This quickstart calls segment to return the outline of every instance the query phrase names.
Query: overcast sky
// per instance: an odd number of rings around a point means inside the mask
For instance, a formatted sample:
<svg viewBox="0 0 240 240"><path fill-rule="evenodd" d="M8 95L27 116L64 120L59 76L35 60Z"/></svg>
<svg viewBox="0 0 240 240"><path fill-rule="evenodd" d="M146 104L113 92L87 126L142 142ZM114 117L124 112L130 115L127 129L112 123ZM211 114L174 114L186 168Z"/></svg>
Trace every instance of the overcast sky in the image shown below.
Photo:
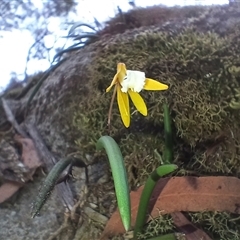
<svg viewBox="0 0 240 240"><path fill-rule="evenodd" d="M24 77L23 73L25 68L27 54L30 47L34 42L29 31L22 31L16 30L9 32L1 32L2 38L0 38L0 89L6 86L11 77L10 76L10 72L16 72L20 80ZM112 17L117 13L117 5L124 11L128 11L132 7L128 4L128 0L98 0L100 1L92 0L80 0L77 9L77 15L73 15L72 18L78 21L93 23L93 16L100 22L103 22ZM144 7L159 4L163 4L168 6L181 5L193 5L197 2L202 5L221 4L227 4L229 0L169 0L165 1L157 0L135 0L136 5ZM41 71L46 70L49 66L49 62L45 60L35 61L37 60L31 60L28 65L28 69L27 73L31 74L37 71ZM60 21L56 18L50 22L49 28L52 29L56 36L66 36L68 32L58 32L55 30L59 28ZM48 37L46 41L50 48L52 44L53 44L55 37ZM37 8L41 8L42 0L35 0L34 2ZM64 42L63 40L58 42L58 47L63 46ZM78 17L81 16L81 19Z"/></svg>

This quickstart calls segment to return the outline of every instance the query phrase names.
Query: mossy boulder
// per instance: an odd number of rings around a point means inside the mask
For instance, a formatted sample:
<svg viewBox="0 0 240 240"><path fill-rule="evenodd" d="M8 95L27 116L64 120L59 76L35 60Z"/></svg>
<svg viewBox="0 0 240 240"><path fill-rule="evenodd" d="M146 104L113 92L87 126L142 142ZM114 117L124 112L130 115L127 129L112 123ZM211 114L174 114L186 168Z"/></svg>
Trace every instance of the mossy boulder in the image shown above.
<svg viewBox="0 0 240 240"><path fill-rule="evenodd" d="M149 112L147 117L142 116L132 109L131 126L127 130L123 125L120 118L116 100L113 107L111 135L118 141L123 152L130 165L145 166L144 158L148 156L147 162L155 162L150 171L157 165L152 153L155 148L161 152L163 148L163 103L167 103L170 107L175 129L175 140L176 152L185 155L185 161L191 162L199 158L198 153L202 154L212 145L222 139L219 144L227 146L228 142L232 147L232 134L234 133L235 145L238 138L238 127L239 111L233 110L229 104L234 100L235 90L240 87L240 75L231 69L236 69L240 64L240 51L238 38L240 29L239 20L233 17L230 25L225 27L225 32L220 34L215 31L210 32L201 25L198 31L199 19L186 21L179 27L174 28L175 20L164 27L160 26L143 27L112 36L104 35L97 41L70 55L68 60L47 79L32 106L35 110L38 124L43 127L43 131L51 134L46 134L48 142L57 151L67 154L75 147L85 155L94 153L96 140L103 134L108 134L107 117L112 94L104 92L116 72L116 66L118 62L124 62L128 69L144 71L147 77L155 79L169 85L169 90L162 92L144 91L140 92L146 102ZM211 156L211 163L200 171L225 171L219 167L215 167L215 161L227 160L232 153L232 148ZM233 9L226 6L218 9L219 13L233 15ZM234 159L236 164L239 160L239 155L235 154ZM231 159L230 167L233 171L237 170L235 164L233 168ZM69 144L62 149L62 145L66 140ZM139 181L142 176L137 174L136 177ZM45 116L41 115L44 109ZM190 148L191 154L187 153ZM213 8L213 12L217 10Z"/></svg>
<svg viewBox="0 0 240 240"><path fill-rule="evenodd" d="M159 20L138 26L122 28L121 33L113 32L110 26L99 33L97 41L88 45L81 49L66 56L67 60L47 78L40 90L31 103L26 122L33 121L37 126L50 150L64 156L73 152L79 152L88 164L107 161L104 154L96 154L95 143L101 135L110 134L118 143L125 158L131 189L136 188L139 184L143 184L149 173L159 165L159 161L154 155L155 148L161 155L164 149L163 116L163 103L169 104L172 120L173 118L175 162L188 170L193 170L201 174L238 175L240 160L240 139L239 126L240 111L231 107L232 102L237 102L239 97L236 89L240 89L240 73L237 69L240 65L240 9L227 6L216 7L176 8L165 10L171 12L171 19ZM117 62L124 62L128 69L144 71L147 77L152 78L169 85L169 89L165 91L142 91L141 94L145 101L148 108L148 117L142 116L131 106L131 126L127 129L123 126L115 100L113 107L110 133L107 124L108 114L112 93L105 92L116 72ZM102 201L104 200L115 203L115 196L109 191L103 197L98 183L91 189L89 198L99 205L98 211L108 216L112 211L112 205ZM139 10L134 11L146 11L150 17L152 9ZM22 102L26 101L30 95L26 95ZM117 19L114 19L111 24L116 24ZM160 12L165 11L160 7Z"/></svg>

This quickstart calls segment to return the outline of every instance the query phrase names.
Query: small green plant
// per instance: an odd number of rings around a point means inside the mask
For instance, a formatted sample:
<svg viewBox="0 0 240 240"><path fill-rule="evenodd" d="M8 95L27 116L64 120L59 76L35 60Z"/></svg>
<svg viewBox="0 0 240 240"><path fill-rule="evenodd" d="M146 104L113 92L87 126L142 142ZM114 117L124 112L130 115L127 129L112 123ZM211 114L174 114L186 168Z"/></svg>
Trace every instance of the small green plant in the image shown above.
<svg viewBox="0 0 240 240"><path fill-rule="evenodd" d="M139 112L146 116L147 114L147 108L145 102L138 93L143 89L148 90L163 90L168 89L168 86L152 79L145 78L145 74L143 72L126 70L125 63L118 63L117 74L115 75L111 84L107 89L107 93L113 85L115 85L114 98L116 93L121 117L125 127L129 127L130 123L130 112L128 94ZM101 136L96 144L97 150L105 149L108 157L114 182L117 203L124 228L127 232L131 227L131 210L130 191L128 183L128 179L123 157L120 148L113 138L109 136ZM164 115L165 148L163 154L163 158L159 155L162 161L161 165L152 172L148 178L145 185L140 199L134 232L134 239L137 239L137 235L141 232L146 220L147 213L150 197L159 179L171 173L177 169L176 165L172 164L173 158L173 145L172 136L171 119L168 106L165 103L163 107ZM44 182L42 188L34 205L32 213L32 218L38 213L53 189L60 175L67 166L77 161L78 160L72 157L67 157L67 158L59 161L50 172ZM171 240L176 239L175 234L168 234L152 239L157 239L162 240L167 239ZM108 122L110 125L110 122L112 103L111 103ZM87 167L84 163L82 167ZM76 27L82 25L82 24L74 26Z"/></svg>
<svg viewBox="0 0 240 240"><path fill-rule="evenodd" d="M137 215L136 224L134 230L134 239L137 239L137 235L142 229L145 223L147 212L149 201L152 193L156 185L158 180L168 174L174 171L178 168L177 165L171 164L173 160L173 145L172 134L171 119L169 111L167 104L163 104L164 118L164 124L165 144L165 148L163 154L163 160L164 164L160 166L155 170L153 171L147 180L146 184L145 185L141 196ZM160 239L162 240L167 239L171 240L176 238L174 234L167 235L161 236L153 239ZM167 236L167 238L164 237Z"/></svg>
<svg viewBox="0 0 240 240"><path fill-rule="evenodd" d="M130 195L127 180L127 176L125 168L122 154L116 142L112 138L108 136L104 136L99 139L97 143L97 149L104 148L106 149L110 164L114 181L115 189L117 200L119 210L122 221L126 231L129 229L131 223L130 204ZM137 217L136 222L134 229L134 239L137 239L137 235L142 229L145 223L148 207L149 201L152 193L159 179L176 170L177 166L171 163L173 159L173 148L172 137L171 120L168 107L165 103L164 106L164 122L165 140L164 161L169 164L164 164L160 166L154 171L152 172L147 181L142 192L138 209ZM174 234L168 234L154 239L162 240L167 239L171 240L176 238Z"/></svg>

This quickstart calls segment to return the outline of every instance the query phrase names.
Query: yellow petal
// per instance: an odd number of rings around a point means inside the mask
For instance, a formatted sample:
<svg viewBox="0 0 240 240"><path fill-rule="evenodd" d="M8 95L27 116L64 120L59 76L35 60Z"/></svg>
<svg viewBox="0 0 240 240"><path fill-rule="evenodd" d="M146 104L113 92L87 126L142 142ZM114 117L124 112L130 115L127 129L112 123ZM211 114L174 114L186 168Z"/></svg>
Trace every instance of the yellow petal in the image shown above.
<svg viewBox="0 0 240 240"><path fill-rule="evenodd" d="M126 65L123 63L118 63L117 67L118 81L120 84L121 84L127 73Z"/></svg>
<svg viewBox="0 0 240 240"><path fill-rule="evenodd" d="M117 87L117 100L120 113L122 120L125 126L125 127L129 127L130 123L130 114L129 103L129 99L127 93L122 92L121 90L121 86L119 84Z"/></svg>
<svg viewBox="0 0 240 240"><path fill-rule="evenodd" d="M144 87L143 88L143 89L148 90L164 90L168 89L168 86L164 84L152 79L146 78Z"/></svg>
<svg viewBox="0 0 240 240"><path fill-rule="evenodd" d="M116 73L110 85L106 90L106 92L109 92L113 85L116 84L118 76L118 72L117 75Z"/></svg>
<svg viewBox="0 0 240 240"><path fill-rule="evenodd" d="M146 116L147 114L147 108L145 103L143 99L139 94L140 93L134 92L129 89L128 92L132 101L134 104L136 108L142 115Z"/></svg>
<svg viewBox="0 0 240 240"><path fill-rule="evenodd" d="M123 63L118 63L117 68L117 72L114 77L110 85L106 90L106 92L109 92L113 85L117 83L117 82L121 83L126 75L127 70L126 69L126 65Z"/></svg>

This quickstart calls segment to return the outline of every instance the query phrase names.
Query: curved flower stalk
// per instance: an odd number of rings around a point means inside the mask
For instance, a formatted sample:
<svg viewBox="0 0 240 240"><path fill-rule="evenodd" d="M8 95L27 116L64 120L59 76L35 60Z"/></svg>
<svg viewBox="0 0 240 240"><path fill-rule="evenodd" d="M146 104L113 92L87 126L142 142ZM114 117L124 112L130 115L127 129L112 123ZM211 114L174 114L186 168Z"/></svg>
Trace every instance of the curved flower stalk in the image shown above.
<svg viewBox="0 0 240 240"><path fill-rule="evenodd" d="M166 176L166 175L171 173L176 170L179 166L172 164L164 164L155 169L148 178L143 189L140 200L138 208L137 216L135 225L134 230L134 239L138 239L137 238L138 233L142 230L143 226L145 223L148 207L149 202L153 191L157 183L160 178Z"/></svg>
<svg viewBox="0 0 240 240"><path fill-rule="evenodd" d="M129 70L126 69L126 65L123 63L118 63L117 68L117 72L114 77L110 85L106 90L106 92L109 92L111 88L115 85L115 92L117 92L117 100L120 113L123 123L125 127L129 127L130 123L130 116L129 99L129 95L136 108L142 115L147 116L147 108L145 103L143 99L140 95L139 92L144 89L145 90L164 90L168 89L168 86L155 80L146 77L144 72Z"/></svg>

